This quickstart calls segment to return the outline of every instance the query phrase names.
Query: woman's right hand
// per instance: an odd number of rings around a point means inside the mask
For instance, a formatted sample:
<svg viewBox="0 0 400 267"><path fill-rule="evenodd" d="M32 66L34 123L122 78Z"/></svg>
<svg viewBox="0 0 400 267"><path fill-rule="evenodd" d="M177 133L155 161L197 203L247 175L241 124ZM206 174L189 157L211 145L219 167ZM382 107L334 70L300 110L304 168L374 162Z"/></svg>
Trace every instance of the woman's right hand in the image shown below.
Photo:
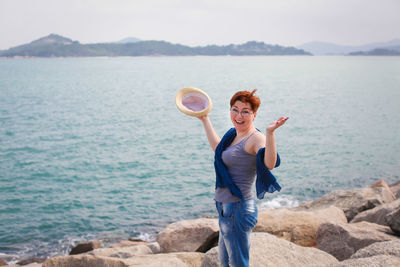
<svg viewBox="0 0 400 267"><path fill-rule="evenodd" d="M201 120L203 123L206 119L207 121L208 114L198 117L197 118Z"/></svg>

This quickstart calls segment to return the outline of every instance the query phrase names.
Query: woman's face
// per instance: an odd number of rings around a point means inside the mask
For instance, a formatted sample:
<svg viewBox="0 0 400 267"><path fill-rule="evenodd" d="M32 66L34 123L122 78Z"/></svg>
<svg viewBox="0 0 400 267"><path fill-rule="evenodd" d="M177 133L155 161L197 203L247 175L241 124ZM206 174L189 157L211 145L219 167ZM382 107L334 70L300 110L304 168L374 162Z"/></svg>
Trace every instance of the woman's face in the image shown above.
<svg viewBox="0 0 400 267"><path fill-rule="evenodd" d="M256 113L253 113L250 103L244 102L242 102L238 100L232 105L230 115L231 113L231 120L234 126L237 130L245 130L249 128L249 127L253 127L253 122L256 116Z"/></svg>

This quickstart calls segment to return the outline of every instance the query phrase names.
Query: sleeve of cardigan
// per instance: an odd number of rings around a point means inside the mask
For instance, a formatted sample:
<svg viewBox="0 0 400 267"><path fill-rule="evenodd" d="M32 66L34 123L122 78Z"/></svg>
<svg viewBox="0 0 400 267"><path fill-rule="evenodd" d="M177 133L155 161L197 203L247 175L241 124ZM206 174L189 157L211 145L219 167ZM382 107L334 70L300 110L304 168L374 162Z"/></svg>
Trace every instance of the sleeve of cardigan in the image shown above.
<svg viewBox="0 0 400 267"><path fill-rule="evenodd" d="M276 191L280 191L281 187L277 181L275 177L269 169L265 166L264 162L264 158L265 148L261 148L258 152L257 154L256 171L257 175L256 182L256 188L257 198L262 199L264 198L265 193L272 193ZM278 167L280 164L280 158L278 153L277 156L277 161L275 167Z"/></svg>

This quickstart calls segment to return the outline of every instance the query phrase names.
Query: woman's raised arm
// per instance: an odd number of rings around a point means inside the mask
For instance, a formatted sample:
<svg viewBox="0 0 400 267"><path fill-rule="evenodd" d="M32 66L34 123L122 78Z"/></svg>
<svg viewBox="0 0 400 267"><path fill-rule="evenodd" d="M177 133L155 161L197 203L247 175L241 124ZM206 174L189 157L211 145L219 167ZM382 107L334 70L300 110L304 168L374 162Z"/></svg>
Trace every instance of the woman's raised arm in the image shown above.
<svg viewBox="0 0 400 267"><path fill-rule="evenodd" d="M214 152L221 139L217 134L214 129L212 125L208 115L203 116L198 118L202 121L210 146Z"/></svg>
<svg viewBox="0 0 400 267"><path fill-rule="evenodd" d="M266 149L265 150L264 163L268 169L272 170L275 166L275 165L277 158L277 154L275 136L274 131L285 123L288 118L289 117L282 117L277 120L272 122L267 126L266 131L266 141L265 145Z"/></svg>

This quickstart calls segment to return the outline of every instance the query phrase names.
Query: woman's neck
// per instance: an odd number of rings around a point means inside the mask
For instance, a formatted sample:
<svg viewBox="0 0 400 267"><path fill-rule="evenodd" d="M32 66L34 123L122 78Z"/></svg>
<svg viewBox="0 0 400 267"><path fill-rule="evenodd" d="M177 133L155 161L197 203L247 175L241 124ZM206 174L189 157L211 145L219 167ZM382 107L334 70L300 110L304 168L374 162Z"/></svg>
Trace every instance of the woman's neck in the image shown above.
<svg viewBox="0 0 400 267"><path fill-rule="evenodd" d="M240 131L239 132L236 128L237 133L237 137L240 139L247 136L255 130L254 126L249 127L248 129L244 129Z"/></svg>

